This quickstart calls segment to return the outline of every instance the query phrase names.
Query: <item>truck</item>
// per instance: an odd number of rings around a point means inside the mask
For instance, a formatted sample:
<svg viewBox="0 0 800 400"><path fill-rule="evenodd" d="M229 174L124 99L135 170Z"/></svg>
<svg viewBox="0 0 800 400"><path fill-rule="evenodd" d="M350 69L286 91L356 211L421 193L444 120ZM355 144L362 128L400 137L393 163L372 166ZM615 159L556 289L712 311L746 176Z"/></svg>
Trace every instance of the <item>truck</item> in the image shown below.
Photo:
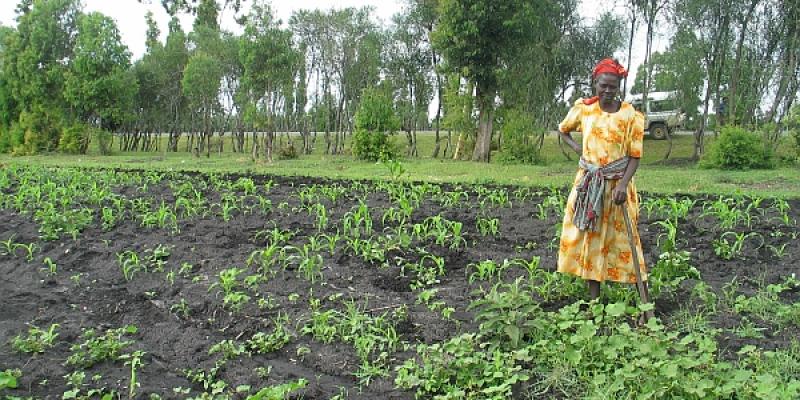
<svg viewBox="0 0 800 400"><path fill-rule="evenodd" d="M650 92L648 95L647 110L643 109L642 94L632 95L629 101L637 110L642 112L645 116L645 132L654 139L661 140L666 139L668 135L683 125L686 119L686 115L678 104L678 93L674 91L665 91L661 92Z"/></svg>

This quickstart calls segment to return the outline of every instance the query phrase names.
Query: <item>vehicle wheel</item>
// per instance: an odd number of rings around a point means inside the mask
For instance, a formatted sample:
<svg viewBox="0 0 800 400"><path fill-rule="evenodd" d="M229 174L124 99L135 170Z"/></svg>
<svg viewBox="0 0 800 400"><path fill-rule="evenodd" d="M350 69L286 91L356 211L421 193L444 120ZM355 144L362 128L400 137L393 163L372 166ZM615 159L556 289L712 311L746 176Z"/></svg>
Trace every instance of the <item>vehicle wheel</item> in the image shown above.
<svg viewBox="0 0 800 400"><path fill-rule="evenodd" d="M650 130L650 136L654 139L659 140L663 140L667 138L668 133L668 129L666 125L659 123L655 123L650 126L649 132Z"/></svg>

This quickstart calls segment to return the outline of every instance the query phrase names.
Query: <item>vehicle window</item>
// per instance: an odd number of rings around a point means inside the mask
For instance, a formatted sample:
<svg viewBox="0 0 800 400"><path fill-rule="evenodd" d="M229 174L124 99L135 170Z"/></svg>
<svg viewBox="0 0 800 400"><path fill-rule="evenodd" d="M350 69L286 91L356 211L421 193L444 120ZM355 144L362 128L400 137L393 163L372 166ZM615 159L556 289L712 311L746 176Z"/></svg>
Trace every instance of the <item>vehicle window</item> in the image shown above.
<svg viewBox="0 0 800 400"><path fill-rule="evenodd" d="M650 108L651 112L660 112L676 110L678 107L674 99L667 99L666 100L656 101L650 101Z"/></svg>

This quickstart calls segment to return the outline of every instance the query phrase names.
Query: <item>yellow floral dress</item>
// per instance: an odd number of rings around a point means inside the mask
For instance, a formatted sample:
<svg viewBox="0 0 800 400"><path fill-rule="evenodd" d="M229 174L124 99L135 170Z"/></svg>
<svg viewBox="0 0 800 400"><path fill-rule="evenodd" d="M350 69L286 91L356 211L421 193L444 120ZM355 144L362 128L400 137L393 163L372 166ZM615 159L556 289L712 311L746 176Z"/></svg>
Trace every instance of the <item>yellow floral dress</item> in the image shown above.
<svg viewBox="0 0 800 400"><path fill-rule="evenodd" d="M558 271L588 280L636 283L630 244L622 209L613 203L612 192L618 181L608 181L604 192L602 218L596 231L581 231L572 223L577 193L576 186L585 172L579 169L567 202L562 228L558 261ZM616 113L604 112L597 101L589 106L578 100L558 127L562 133L577 131L582 132L582 146L583 156L588 162L602 166L625 156L640 158L642 153L644 130L644 116L625 101ZM625 205L628 209L640 263L643 280L647 278L640 239L637 227L639 212L639 200L633 178L628 185L628 196Z"/></svg>

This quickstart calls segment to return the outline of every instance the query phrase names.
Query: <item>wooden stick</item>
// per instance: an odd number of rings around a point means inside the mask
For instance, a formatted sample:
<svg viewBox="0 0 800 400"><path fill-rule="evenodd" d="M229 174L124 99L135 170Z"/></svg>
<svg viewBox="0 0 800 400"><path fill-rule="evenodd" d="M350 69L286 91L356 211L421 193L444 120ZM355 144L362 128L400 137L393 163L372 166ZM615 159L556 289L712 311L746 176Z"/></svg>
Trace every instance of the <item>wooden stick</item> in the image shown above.
<svg viewBox="0 0 800 400"><path fill-rule="evenodd" d="M640 304L646 304L650 303L648 291L642 278L641 270L637 248L633 234L632 223L627 210L627 204L623 203L621 206L626 225L629 242L631 249L636 279L636 284L639 294L640 300ZM654 312L652 310L644 312L645 323L654 317Z"/></svg>

